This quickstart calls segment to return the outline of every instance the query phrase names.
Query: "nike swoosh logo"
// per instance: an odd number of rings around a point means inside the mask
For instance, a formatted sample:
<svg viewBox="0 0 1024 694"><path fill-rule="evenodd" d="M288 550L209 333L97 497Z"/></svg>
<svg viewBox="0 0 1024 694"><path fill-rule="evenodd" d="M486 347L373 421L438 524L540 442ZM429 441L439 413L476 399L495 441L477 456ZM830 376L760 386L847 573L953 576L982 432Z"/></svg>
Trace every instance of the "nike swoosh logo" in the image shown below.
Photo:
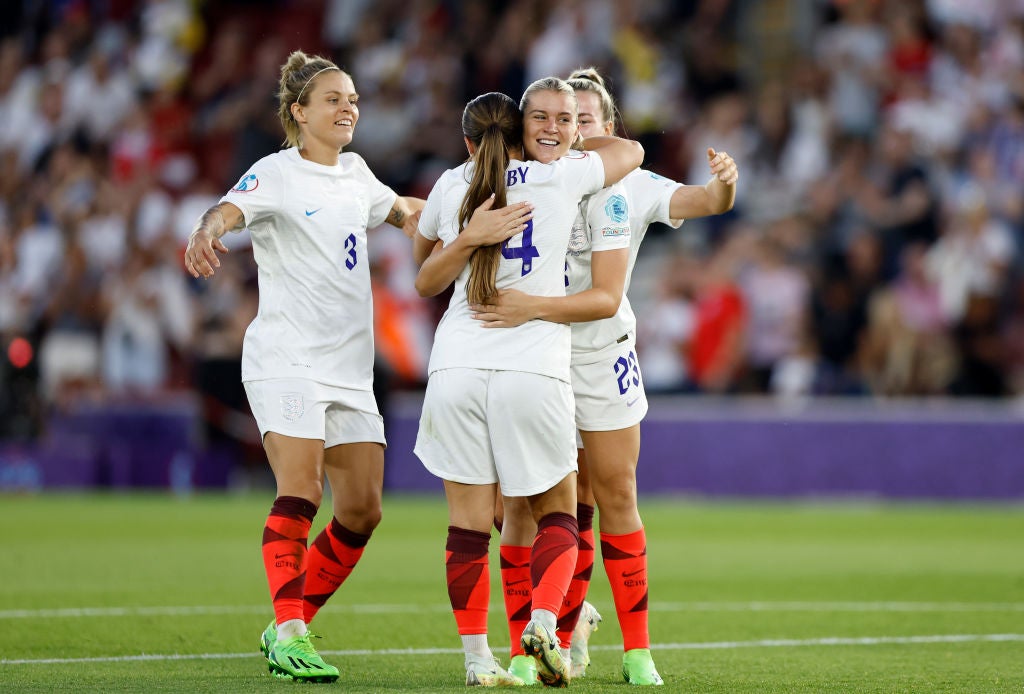
<svg viewBox="0 0 1024 694"><path fill-rule="evenodd" d="M297 557L298 555L291 553L284 553L280 554L275 554L275 559L279 559L285 557Z"/></svg>
<svg viewBox="0 0 1024 694"><path fill-rule="evenodd" d="M314 215L323 208L318 208L314 210L311 211L306 209L305 214L308 217Z"/></svg>
<svg viewBox="0 0 1024 694"><path fill-rule="evenodd" d="M640 569L635 571L629 572L622 572L622 577L626 578L629 577L636 575L643 572L644 570L645 569Z"/></svg>
<svg viewBox="0 0 1024 694"><path fill-rule="evenodd" d="M506 583L507 586L510 586L525 582L528 582L532 579L520 579L522 580L518 580Z"/></svg>
<svg viewBox="0 0 1024 694"><path fill-rule="evenodd" d="M637 397L632 400L626 402L627 407L632 407L639 399L639 397Z"/></svg>

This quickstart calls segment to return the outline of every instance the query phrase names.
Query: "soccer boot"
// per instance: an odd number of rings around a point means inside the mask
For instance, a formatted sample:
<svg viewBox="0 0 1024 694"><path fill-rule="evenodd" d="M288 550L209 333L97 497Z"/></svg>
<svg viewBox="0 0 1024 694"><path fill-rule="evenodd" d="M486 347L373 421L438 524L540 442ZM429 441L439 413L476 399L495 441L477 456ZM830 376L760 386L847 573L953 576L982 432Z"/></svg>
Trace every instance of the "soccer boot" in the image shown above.
<svg viewBox="0 0 1024 694"><path fill-rule="evenodd" d="M639 648L630 650L624 653L622 670L625 681L631 685L658 686L665 684L656 669L649 648Z"/></svg>
<svg viewBox="0 0 1024 694"><path fill-rule="evenodd" d="M275 676L302 682L329 683L338 679L339 673L337 668L324 662L310 642L309 633L301 636L276 640L269 653L268 660L270 670Z"/></svg>
<svg viewBox="0 0 1024 694"><path fill-rule="evenodd" d="M552 687L564 687L568 686L571 676L568 663L562 659L557 638L554 633L533 619L526 627L521 638L521 644L525 653L535 658L537 666L537 673L539 678L544 685Z"/></svg>
<svg viewBox="0 0 1024 694"><path fill-rule="evenodd" d="M493 656L489 657L472 654L466 654L466 686L500 687L524 686L523 680L505 670Z"/></svg>
<svg viewBox="0 0 1024 694"><path fill-rule="evenodd" d="M588 642L591 635L598 630L602 617L594 606L588 602L584 601L581 610L579 618L572 635L570 649L571 673L572 678L584 677L590 662L588 647Z"/></svg>
<svg viewBox="0 0 1024 694"><path fill-rule="evenodd" d="M260 637L260 650L264 657L269 658L270 653L273 648L277 638L276 622L272 620Z"/></svg>
<svg viewBox="0 0 1024 694"><path fill-rule="evenodd" d="M512 658L508 669L509 673L518 677L523 681L525 686L530 686L535 685L540 681L538 677L536 661L533 657L525 655L517 655Z"/></svg>

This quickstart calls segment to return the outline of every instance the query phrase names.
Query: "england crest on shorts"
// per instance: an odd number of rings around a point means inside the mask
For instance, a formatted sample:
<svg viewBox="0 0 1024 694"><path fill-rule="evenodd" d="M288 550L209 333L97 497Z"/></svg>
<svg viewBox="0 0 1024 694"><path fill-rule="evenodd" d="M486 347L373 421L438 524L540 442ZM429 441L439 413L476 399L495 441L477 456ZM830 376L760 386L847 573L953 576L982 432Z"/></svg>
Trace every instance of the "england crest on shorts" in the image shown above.
<svg viewBox="0 0 1024 694"><path fill-rule="evenodd" d="M281 405L281 412L284 419L288 421L294 421L302 417L304 413L304 402L303 395L299 393L289 393L281 395L280 399Z"/></svg>

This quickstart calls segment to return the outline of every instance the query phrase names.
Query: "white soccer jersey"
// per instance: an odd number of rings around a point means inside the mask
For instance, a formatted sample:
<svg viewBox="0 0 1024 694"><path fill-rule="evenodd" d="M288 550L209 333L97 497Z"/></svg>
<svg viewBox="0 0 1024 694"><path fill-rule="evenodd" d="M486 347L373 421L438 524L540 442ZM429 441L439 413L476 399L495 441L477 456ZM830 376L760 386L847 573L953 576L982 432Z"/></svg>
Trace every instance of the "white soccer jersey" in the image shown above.
<svg viewBox="0 0 1024 694"><path fill-rule="evenodd" d="M254 256L258 266L259 312L246 331L243 346L242 381L272 378L304 378L335 386L371 390L374 353L372 300L366 248L367 228L382 225L394 204L397 193L376 179L359 154L340 153L337 166L326 166L303 159L295 147L269 155L255 163L223 200L239 207L251 234Z"/></svg>
<svg viewBox="0 0 1024 694"><path fill-rule="evenodd" d="M565 292L565 255L579 200L603 188L605 174L602 161L595 152L573 152L550 164L513 160L507 168L508 202L529 201L534 207L533 217L527 229L502 244L502 255L497 274L497 288L516 289L536 296L563 296ZM508 329L487 329L471 317L466 295L466 283L470 273L468 264L457 279L449 306L438 326L428 369L430 373L443 369L461 367L529 372L569 381L570 331L568 325L536 320ZM471 171L469 163L445 172L431 191L419 222L419 233L430 240L440 239L447 245L458 236L458 211L467 189Z"/></svg>
<svg viewBox="0 0 1024 694"><path fill-rule="evenodd" d="M635 331L636 321L626 294L640 246L650 223L661 222L678 229L683 220L669 218L670 201L673 194L682 184L642 169L635 169L616 186L603 191L600 199L587 205L588 223L569 249L566 260L566 274L570 295L591 288L591 253L595 250L606 250L613 247L618 234L617 225L621 212L618 205L625 204L628 208L628 226L626 234L630 251L622 302L615 316L602 320L571 324L572 357L573 363L586 363L589 355L615 342L628 333ZM613 200L619 186L625 188L624 200L620 203Z"/></svg>

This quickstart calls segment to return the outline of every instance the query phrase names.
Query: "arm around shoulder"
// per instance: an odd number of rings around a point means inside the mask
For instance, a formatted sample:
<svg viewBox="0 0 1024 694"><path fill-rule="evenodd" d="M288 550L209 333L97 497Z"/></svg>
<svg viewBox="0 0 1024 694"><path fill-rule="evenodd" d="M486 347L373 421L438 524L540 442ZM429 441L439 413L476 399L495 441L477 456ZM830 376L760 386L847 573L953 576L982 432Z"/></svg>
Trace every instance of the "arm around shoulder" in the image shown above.
<svg viewBox="0 0 1024 694"><path fill-rule="evenodd" d="M599 153L604 164L605 176L604 186L609 186L619 181L643 163L644 153L643 147L639 142L612 136L595 136L584 139L584 149L588 151L594 151Z"/></svg>

